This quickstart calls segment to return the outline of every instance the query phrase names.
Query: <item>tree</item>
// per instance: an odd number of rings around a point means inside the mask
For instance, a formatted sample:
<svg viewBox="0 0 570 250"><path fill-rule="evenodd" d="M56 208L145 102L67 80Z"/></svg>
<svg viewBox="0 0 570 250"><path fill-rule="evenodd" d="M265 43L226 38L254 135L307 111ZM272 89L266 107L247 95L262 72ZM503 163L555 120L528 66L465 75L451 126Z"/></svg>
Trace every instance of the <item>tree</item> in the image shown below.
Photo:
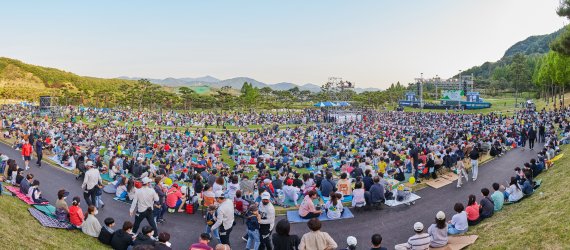
<svg viewBox="0 0 570 250"><path fill-rule="evenodd" d="M509 73L512 84L513 83L515 90L515 103L518 103L518 93L519 89L525 90L527 85L530 83L530 71L526 62L525 56L519 52L513 57L513 61L509 67Z"/></svg>
<svg viewBox="0 0 570 250"><path fill-rule="evenodd" d="M188 109L188 105L191 104L192 100L194 99L195 91L187 87L181 87L177 90L180 94L180 96L184 104L184 109L186 110Z"/></svg>

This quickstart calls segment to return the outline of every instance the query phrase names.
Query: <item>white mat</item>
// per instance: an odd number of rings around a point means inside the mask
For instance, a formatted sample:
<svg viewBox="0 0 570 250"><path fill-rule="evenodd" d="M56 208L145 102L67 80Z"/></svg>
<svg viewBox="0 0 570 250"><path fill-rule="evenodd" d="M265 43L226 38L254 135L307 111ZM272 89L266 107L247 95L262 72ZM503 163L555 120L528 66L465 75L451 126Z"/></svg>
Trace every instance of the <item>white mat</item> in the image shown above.
<svg viewBox="0 0 570 250"><path fill-rule="evenodd" d="M403 204L404 204L415 201L421 198L421 197L413 193L412 193L409 198L409 199L402 201L401 202L394 199L395 200L386 200L385 204L388 206L392 207L397 206Z"/></svg>
<svg viewBox="0 0 570 250"><path fill-rule="evenodd" d="M75 170L74 169L74 167L65 167L64 164L61 163L58 159L57 155L53 155L55 156L49 157L49 159L56 163L61 167L71 171Z"/></svg>

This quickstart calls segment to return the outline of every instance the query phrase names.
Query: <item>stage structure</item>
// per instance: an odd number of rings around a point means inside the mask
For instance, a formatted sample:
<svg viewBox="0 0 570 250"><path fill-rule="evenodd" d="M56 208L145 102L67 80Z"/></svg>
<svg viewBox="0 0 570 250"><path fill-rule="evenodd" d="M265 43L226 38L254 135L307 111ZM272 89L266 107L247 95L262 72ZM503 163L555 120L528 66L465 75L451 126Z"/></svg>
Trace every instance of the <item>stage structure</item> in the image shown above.
<svg viewBox="0 0 570 250"><path fill-rule="evenodd" d="M421 78L416 78L416 92L407 92L405 95L405 99L399 101L399 106L403 107L407 106L416 108L439 109L477 109L490 108L492 103L485 102L478 92L473 92L474 86L474 79L473 75L460 76L457 78L443 80L437 76L431 79L423 79L423 73ZM436 98L439 98L440 103L424 103L423 96L423 85L428 84L435 86ZM441 98L439 93L441 90Z"/></svg>
<svg viewBox="0 0 570 250"><path fill-rule="evenodd" d="M40 96L39 105L39 109L38 111L40 116L56 116L56 117L60 115L59 108L57 100L57 97L51 96Z"/></svg>

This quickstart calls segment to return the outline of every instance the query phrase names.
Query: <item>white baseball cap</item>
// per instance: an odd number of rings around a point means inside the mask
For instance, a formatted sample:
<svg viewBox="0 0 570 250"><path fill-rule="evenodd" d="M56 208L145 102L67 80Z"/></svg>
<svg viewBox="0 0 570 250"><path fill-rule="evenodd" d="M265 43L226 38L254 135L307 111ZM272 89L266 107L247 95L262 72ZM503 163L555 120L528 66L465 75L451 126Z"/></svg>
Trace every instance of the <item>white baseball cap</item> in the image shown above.
<svg viewBox="0 0 570 250"><path fill-rule="evenodd" d="M271 197L269 193L267 192L263 192L261 195L261 199L263 200L265 199L269 200Z"/></svg>
<svg viewBox="0 0 570 250"><path fill-rule="evenodd" d="M424 225L420 222L416 222L414 225L414 229L416 232L420 232L423 231L424 227Z"/></svg>
<svg viewBox="0 0 570 250"><path fill-rule="evenodd" d="M218 190L218 191L215 192L215 198L225 198L223 191Z"/></svg>
<svg viewBox="0 0 570 250"><path fill-rule="evenodd" d="M151 182L151 179L147 177L145 177L141 180L143 184L147 184Z"/></svg>
<svg viewBox="0 0 570 250"><path fill-rule="evenodd" d="M436 215L436 219L441 220L445 220L446 217L444 212L443 211L439 211Z"/></svg>
<svg viewBox="0 0 570 250"><path fill-rule="evenodd" d="M357 239L353 236L349 236L347 239L347 245L350 246L356 246L357 244Z"/></svg>
<svg viewBox="0 0 570 250"><path fill-rule="evenodd" d="M91 161L87 161L85 164L85 166L93 166L93 162Z"/></svg>

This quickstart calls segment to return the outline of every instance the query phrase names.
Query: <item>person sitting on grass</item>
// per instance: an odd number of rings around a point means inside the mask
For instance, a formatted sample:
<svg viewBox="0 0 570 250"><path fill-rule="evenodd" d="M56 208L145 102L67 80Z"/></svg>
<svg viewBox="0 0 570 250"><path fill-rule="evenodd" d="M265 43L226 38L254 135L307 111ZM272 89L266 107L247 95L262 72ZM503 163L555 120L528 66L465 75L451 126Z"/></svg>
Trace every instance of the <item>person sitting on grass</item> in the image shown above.
<svg viewBox="0 0 570 250"><path fill-rule="evenodd" d="M170 241L169 243L170 238L170 234L166 232L161 232L158 237L158 241L155 243L154 250L172 250Z"/></svg>
<svg viewBox="0 0 570 250"><path fill-rule="evenodd" d="M95 206L90 206L89 205L87 214L85 216L86 218L81 227L82 232L92 237L98 237L100 233L101 229L101 226L98 220L95 216L98 212Z"/></svg>
<svg viewBox="0 0 570 250"><path fill-rule="evenodd" d="M365 191L363 187L363 183L360 181L359 181L355 183L355 188L353 192L352 207L363 207L366 205L365 192Z"/></svg>
<svg viewBox="0 0 570 250"><path fill-rule="evenodd" d="M98 240L102 243L106 245L111 245L111 241L114 233L115 220L114 219L109 217L104 220L104 226L102 227L98 237Z"/></svg>
<svg viewBox="0 0 570 250"><path fill-rule="evenodd" d="M524 172L525 174L525 179L522 185L522 188L521 188L524 195L529 195L533 193L534 191L532 176L532 172L529 170Z"/></svg>
<svg viewBox="0 0 570 250"><path fill-rule="evenodd" d="M41 192L39 188L40 184L39 180L34 180L32 183L32 184L28 191L28 197L30 197L33 202L37 204L48 202L49 201L45 199L41 196Z"/></svg>
<svg viewBox="0 0 570 250"><path fill-rule="evenodd" d="M446 217L444 212L443 211L439 211L436 215L435 222L435 224L431 224L427 231L430 236L431 241L429 246L434 248L443 247L447 245L448 243L448 227L446 221L445 222Z"/></svg>
<svg viewBox="0 0 570 250"><path fill-rule="evenodd" d="M133 246L146 245L150 246L154 246L155 242L155 241L152 237L154 233L154 229L150 226L147 225L142 228L142 233L138 234L136 238L133 243Z"/></svg>
<svg viewBox="0 0 570 250"><path fill-rule="evenodd" d="M378 176L374 176L373 179L374 183L371 188L369 192L365 193L366 203L370 205L374 204L375 203L381 203L385 202L384 193L385 195L385 190L384 186L380 183L380 177Z"/></svg>
<svg viewBox="0 0 570 250"><path fill-rule="evenodd" d="M328 218L331 219L337 219L341 217L344 210L341 200L342 198L342 194L340 193L332 193L331 196L330 200L326 203L325 208L326 206L326 213Z"/></svg>
<svg viewBox="0 0 570 250"><path fill-rule="evenodd" d="M494 211L500 211L502 208L505 198L504 193L500 191L501 185L497 183L493 183L492 186L494 190L494 192L491 196L491 198L493 201L494 207Z"/></svg>
<svg viewBox="0 0 570 250"><path fill-rule="evenodd" d="M60 221L64 222L65 221L69 221L69 209L65 199L69 194L70 193L63 189L59 190L57 195L58 199L55 204L56 209L55 214L57 220Z"/></svg>
<svg viewBox="0 0 570 250"><path fill-rule="evenodd" d="M468 223L467 214L464 210L464 207L462 203L456 203L454 206L454 210L456 213L448 223L448 234L453 235L466 233L468 229Z"/></svg>
<svg viewBox="0 0 570 250"><path fill-rule="evenodd" d="M80 207L80 197L77 196L73 198L72 205L69 209L69 218L70 222L75 228L80 229L82 224L83 224L85 218L81 208Z"/></svg>
<svg viewBox="0 0 570 250"><path fill-rule="evenodd" d="M135 237L135 236L132 232L133 224L129 221L125 221L123 224L122 229L118 230L114 233L111 241L111 245L114 250L127 250L129 246L131 246Z"/></svg>
<svg viewBox="0 0 570 250"><path fill-rule="evenodd" d="M520 200L523 196L524 195L520 186L518 182L516 177L512 176L510 181L509 186L505 191L505 193L509 202L516 202Z"/></svg>
<svg viewBox="0 0 570 250"><path fill-rule="evenodd" d="M289 202L287 201L294 203L295 206L298 206L298 202L300 190L299 188L292 186L293 182L293 180L292 179L288 179L286 182L286 186L283 187L283 191L285 198L285 202Z"/></svg>
<svg viewBox="0 0 570 250"><path fill-rule="evenodd" d="M316 218L319 217L322 212L322 210L317 210L313 202L313 200L317 200L318 198L317 192L314 190L310 190L303 200L299 208L299 214L301 218L306 219Z"/></svg>
<svg viewBox="0 0 570 250"><path fill-rule="evenodd" d="M468 202L467 206L465 210L467 214L468 221L468 225L471 226L477 225L480 221L481 220L479 211L480 211L481 206L476 202L476 196L472 194L468 196Z"/></svg>
<svg viewBox="0 0 570 250"><path fill-rule="evenodd" d="M342 173L340 176L340 180L338 181L336 185L336 189L344 196L352 195L352 189L351 182L348 178L347 173Z"/></svg>
<svg viewBox="0 0 570 250"><path fill-rule="evenodd" d="M413 250L425 250L429 249L430 241L431 241L430 236L429 234L423 232L424 228L424 225L420 222L416 222L413 227L415 234L409 238L406 244L406 249Z"/></svg>
<svg viewBox="0 0 570 250"><path fill-rule="evenodd" d="M492 216L494 212L494 202L489 196L490 191L486 188L482 188L481 191L482 196L483 196L480 202L481 208L480 214L481 220L488 218Z"/></svg>

